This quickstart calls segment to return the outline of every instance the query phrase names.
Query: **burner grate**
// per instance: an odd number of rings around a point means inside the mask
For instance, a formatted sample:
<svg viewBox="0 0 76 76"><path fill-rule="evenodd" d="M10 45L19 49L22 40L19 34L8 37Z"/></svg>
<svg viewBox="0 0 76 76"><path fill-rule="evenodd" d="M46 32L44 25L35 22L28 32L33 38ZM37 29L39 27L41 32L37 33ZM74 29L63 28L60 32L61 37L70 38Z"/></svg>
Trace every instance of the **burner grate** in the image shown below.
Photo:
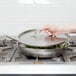
<svg viewBox="0 0 76 76"><path fill-rule="evenodd" d="M59 63L74 62L76 62L76 48L75 44L76 46L75 42L71 41L71 44L67 47L69 48L63 49L65 50L54 57L50 58L38 58L37 56L37 58L29 56L26 56L18 47L18 42L17 42L14 40L4 37L0 37L0 62L15 62L16 64L16 62L20 63L33 64L44 64ZM76 37L73 38L75 38L74 41L76 38Z"/></svg>

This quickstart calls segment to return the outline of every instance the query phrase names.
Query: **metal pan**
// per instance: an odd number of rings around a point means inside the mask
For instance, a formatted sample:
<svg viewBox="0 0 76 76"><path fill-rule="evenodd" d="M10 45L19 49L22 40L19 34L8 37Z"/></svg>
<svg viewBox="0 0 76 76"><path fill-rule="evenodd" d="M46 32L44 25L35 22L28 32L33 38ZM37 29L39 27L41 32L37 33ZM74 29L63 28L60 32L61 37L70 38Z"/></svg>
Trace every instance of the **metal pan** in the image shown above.
<svg viewBox="0 0 76 76"><path fill-rule="evenodd" d="M69 37L70 36L66 34L56 35L56 37L53 37L53 38L49 36L44 32L39 33L39 31L38 33L36 29L31 29L33 30L30 30L23 32L20 34L19 33L18 39L8 36L7 37L11 38L19 42L19 45L18 46L20 50L24 52L24 54L32 56L37 57L43 58L57 56L55 55L59 53L64 51L62 50L67 47L66 42ZM62 46L64 47L59 47Z"/></svg>
<svg viewBox="0 0 76 76"><path fill-rule="evenodd" d="M56 47L52 48L50 47L49 49L45 48L46 49L40 48L33 48L25 47L25 45L21 44L18 45L18 47L21 51L22 53L23 51L24 55L35 57L44 58L49 58L57 56L63 53L68 46L67 44L63 43L62 45L61 43L60 46L64 46L62 48L58 48ZM59 45L58 45L58 46L59 46Z"/></svg>

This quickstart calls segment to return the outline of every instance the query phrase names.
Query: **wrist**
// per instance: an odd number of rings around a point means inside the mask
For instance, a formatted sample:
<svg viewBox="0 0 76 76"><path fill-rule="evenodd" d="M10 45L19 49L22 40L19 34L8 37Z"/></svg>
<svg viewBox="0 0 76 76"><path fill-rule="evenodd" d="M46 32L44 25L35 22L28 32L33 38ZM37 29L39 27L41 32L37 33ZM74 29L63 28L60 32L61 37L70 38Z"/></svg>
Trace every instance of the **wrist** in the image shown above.
<svg viewBox="0 0 76 76"><path fill-rule="evenodd" d="M60 26L59 29L61 33L72 33L73 32L73 28L72 27L67 25L68 26L63 25L65 26Z"/></svg>

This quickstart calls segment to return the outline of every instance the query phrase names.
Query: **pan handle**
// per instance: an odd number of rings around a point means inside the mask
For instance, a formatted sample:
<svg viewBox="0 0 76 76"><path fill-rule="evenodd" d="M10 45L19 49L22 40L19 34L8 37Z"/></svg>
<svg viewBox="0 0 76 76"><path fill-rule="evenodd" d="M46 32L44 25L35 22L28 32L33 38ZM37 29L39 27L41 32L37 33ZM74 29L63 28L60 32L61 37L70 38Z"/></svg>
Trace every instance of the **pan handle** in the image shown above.
<svg viewBox="0 0 76 76"><path fill-rule="evenodd" d="M16 41L20 41L18 39L11 36L5 35L6 37L12 39Z"/></svg>
<svg viewBox="0 0 76 76"><path fill-rule="evenodd" d="M18 42L19 43L25 44L18 39L19 38L15 38L11 36L5 35L6 37L14 40Z"/></svg>

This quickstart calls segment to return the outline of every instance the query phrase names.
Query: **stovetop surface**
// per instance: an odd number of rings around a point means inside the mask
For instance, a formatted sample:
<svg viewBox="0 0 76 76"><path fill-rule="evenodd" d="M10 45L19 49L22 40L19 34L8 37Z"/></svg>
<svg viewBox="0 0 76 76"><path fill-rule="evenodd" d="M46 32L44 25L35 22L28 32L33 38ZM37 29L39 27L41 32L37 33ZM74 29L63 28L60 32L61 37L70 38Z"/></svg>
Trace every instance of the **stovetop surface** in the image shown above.
<svg viewBox="0 0 76 76"><path fill-rule="evenodd" d="M8 63L12 63L17 64L15 63L22 64L53 64L51 63L55 64L59 64L70 63L71 64L72 63L76 63L76 36L71 36L70 40L69 38L70 46L69 44L68 49L66 49L62 55L63 56L59 56L51 58L36 58L29 56L24 55L24 54L18 47L18 45L16 41L8 38L4 36L0 36L0 65L2 62L2 64L6 63L4 64Z"/></svg>

